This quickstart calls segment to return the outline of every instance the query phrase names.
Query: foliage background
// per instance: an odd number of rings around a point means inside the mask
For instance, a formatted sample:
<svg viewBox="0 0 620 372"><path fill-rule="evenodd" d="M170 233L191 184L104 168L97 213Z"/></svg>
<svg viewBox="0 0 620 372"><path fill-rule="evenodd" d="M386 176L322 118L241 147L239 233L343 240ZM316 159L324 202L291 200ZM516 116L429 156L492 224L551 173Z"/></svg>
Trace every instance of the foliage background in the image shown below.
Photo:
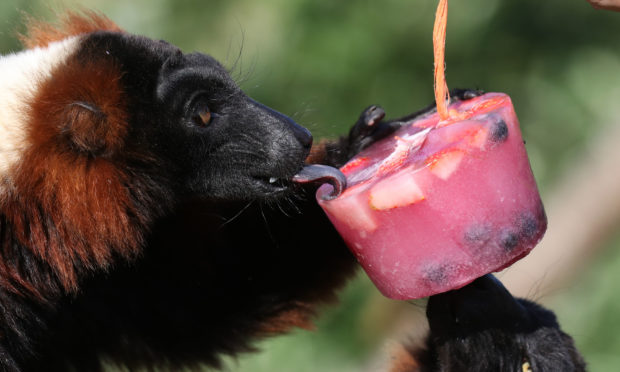
<svg viewBox="0 0 620 372"><path fill-rule="evenodd" d="M315 137L334 136L344 133L367 104L380 103L390 116L399 116L426 105L432 100L432 65L431 32L436 0L340 0L134 0L85 0L78 5L101 10L128 31L170 41L188 51L204 51L224 62L250 96L287 114L313 131ZM584 0L470 0L451 2L447 48L448 83L450 87L476 87L509 93L519 114L534 172L544 195L552 192L558 176L571 170L572 163L586 152L589 138L611 125L619 125L620 109L620 14L593 10ZM262 352L243 356L228 363L229 371L357 371L371 367L373 357L393 334L396 319L404 312L423 313L423 308L384 300L362 274L344 292L341 306L326 309L315 332L300 331L258 344ZM607 240L585 270L575 273L572 284L545 300L558 314L565 330L574 336L592 371L620 370L620 304L615 283L620 282L620 234ZM21 11L52 19L52 8L75 8L79 2L70 0L53 6L42 0L3 0L0 4L0 52L20 50L12 32L21 29Z"/></svg>

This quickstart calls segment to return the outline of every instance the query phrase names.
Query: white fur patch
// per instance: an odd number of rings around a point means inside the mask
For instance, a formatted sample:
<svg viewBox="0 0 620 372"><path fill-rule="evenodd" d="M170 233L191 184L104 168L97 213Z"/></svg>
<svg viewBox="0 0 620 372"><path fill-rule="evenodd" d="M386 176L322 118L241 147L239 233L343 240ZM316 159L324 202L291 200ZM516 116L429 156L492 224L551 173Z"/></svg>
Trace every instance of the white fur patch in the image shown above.
<svg viewBox="0 0 620 372"><path fill-rule="evenodd" d="M10 181L10 171L19 160L27 145L26 134L26 127L28 119L28 106L41 83L48 79L56 66L63 62L75 51L79 44L79 37L71 37L61 41L52 43L44 48L35 48L4 56L0 56L0 192L5 182Z"/></svg>

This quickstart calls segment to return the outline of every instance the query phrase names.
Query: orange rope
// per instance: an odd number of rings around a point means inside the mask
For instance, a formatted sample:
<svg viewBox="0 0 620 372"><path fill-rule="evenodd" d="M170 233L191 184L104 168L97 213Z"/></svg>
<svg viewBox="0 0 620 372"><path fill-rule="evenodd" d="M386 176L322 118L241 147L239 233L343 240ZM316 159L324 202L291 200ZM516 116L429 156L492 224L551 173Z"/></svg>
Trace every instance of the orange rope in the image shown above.
<svg viewBox="0 0 620 372"><path fill-rule="evenodd" d="M448 0L440 0L438 6L436 13L433 34L434 66L434 87L437 110L439 114L440 120L445 120L449 118L449 114L447 109L447 105L449 100L449 93L445 77L445 46L448 8Z"/></svg>

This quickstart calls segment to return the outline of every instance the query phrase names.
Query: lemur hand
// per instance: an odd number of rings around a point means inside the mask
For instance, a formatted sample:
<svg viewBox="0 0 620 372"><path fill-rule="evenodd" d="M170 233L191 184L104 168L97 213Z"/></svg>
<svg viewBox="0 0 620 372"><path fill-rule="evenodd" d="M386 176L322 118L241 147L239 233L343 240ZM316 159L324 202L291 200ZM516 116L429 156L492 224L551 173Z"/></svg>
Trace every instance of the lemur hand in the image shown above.
<svg viewBox="0 0 620 372"><path fill-rule="evenodd" d="M433 111L436 108L434 103L425 108L408 115L401 118L384 121L385 113L382 107L375 105L370 106L363 111L358 119L349 132L347 158L349 159L373 143L383 138L388 136L417 117ZM466 100L474 98L484 93L480 90L464 89L456 89L450 92L450 97L452 101L459 100Z"/></svg>

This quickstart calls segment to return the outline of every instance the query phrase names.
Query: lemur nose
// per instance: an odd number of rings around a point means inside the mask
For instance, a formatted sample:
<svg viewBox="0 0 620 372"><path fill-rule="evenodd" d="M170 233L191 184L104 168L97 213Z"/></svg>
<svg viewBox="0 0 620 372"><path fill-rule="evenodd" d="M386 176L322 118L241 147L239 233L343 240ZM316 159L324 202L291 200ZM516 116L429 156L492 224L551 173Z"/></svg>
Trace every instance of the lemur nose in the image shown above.
<svg viewBox="0 0 620 372"><path fill-rule="evenodd" d="M295 137L300 143L304 148L308 149L312 146L313 140L313 138L309 130L302 126L296 123L291 120L292 124L292 129Z"/></svg>
<svg viewBox="0 0 620 372"><path fill-rule="evenodd" d="M258 102L250 98L249 100L251 104L269 113L273 117L282 123L283 123L291 130L293 135L298 142L305 148L303 149L309 150L313 142L313 138L309 130L301 126L289 117Z"/></svg>

